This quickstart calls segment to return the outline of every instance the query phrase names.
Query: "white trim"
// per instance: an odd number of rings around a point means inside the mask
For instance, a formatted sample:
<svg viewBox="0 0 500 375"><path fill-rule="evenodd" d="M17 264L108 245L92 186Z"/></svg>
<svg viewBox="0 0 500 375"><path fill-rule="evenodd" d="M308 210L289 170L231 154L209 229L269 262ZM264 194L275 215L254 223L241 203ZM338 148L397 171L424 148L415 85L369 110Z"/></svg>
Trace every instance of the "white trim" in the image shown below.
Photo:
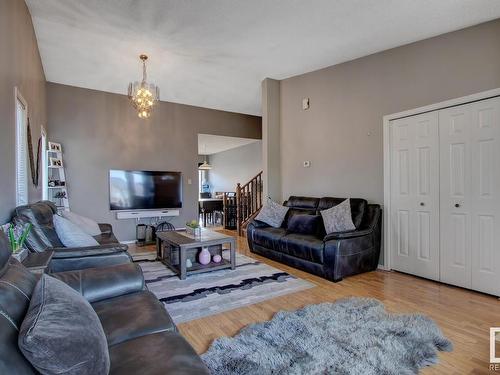
<svg viewBox="0 0 500 375"><path fill-rule="evenodd" d="M390 202L391 194L391 178L390 139L390 121L400 118L417 115L423 113L435 111L450 107L461 105L471 102L488 99L489 98L500 96L500 88L494 89L466 96L445 101L421 107L383 116L383 147L384 173L384 218L383 225L384 229L383 236L383 242L384 262L381 268L387 270L391 270L391 245L390 241L391 235L391 218L390 214L391 210Z"/></svg>
<svg viewBox="0 0 500 375"><path fill-rule="evenodd" d="M390 269L387 269L384 265L380 264L377 266L378 271L379 270L386 271L390 271Z"/></svg>
<svg viewBox="0 0 500 375"><path fill-rule="evenodd" d="M42 200L48 200L48 168L47 145L47 133L45 127L41 124L41 151L40 149L41 155L41 159L42 185Z"/></svg>

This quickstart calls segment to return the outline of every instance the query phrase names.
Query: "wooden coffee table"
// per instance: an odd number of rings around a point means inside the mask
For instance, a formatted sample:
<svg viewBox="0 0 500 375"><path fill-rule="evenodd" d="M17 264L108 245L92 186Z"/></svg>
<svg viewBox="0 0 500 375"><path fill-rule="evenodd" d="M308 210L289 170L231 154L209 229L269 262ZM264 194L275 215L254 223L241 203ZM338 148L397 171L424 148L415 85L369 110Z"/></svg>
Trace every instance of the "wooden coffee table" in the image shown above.
<svg viewBox="0 0 500 375"><path fill-rule="evenodd" d="M235 237L229 236L202 228L200 237L195 237L184 231L170 231L157 233L157 258L161 261L179 276L183 281L188 275L230 268L235 270L235 247L236 241ZM211 262L207 265L203 265L198 262L198 253L207 246L212 256L217 254L222 256L223 244L229 245L230 255L230 260L222 258L221 262L217 263ZM188 268L186 264L188 258L192 263L192 267Z"/></svg>

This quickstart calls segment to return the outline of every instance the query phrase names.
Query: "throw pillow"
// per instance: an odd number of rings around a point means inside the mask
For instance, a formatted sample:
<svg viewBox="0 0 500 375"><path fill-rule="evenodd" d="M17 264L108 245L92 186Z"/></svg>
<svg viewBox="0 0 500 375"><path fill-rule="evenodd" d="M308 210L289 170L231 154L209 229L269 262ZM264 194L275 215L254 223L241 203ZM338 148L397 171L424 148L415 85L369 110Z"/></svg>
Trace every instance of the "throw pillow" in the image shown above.
<svg viewBox="0 0 500 375"><path fill-rule="evenodd" d="M70 221L58 215L54 215L53 220L56 232L62 244L67 247L78 247L95 246L100 245L92 236L85 232L76 225Z"/></svg>
<svg viewBox="0 0 500 375"><path fill-rule="evenodd" d="M109 374L110 362L106 336L97 315L88 302L77 292L61 281L44 274L38 282L33 292L27 313L21 325L18 340L18 344L23 354L34 367L42 374Z"/></svg>
<svg viewBox="0 0 500 375"><path fill-rule="evenodd" d="M291 216L288 222L287 232L293 233L304 234L317 234L317 227L319 222L320 216L318 215L300 214L296 214Z"/></svg>
<svg viewBox="0 0 500 375"><path fill-rule="evenodd" d="M89 218L82 216L70 211L62 211L62 216L78 226L85 232L92 236L96 236L102 233L100 228L97 222Z"/></svg>
<svg viewBox="0 0 500 375"><path fill-rule="evenodd" d="M350 204L350 200L346 198L346 200L335 206L326 210L320 211L324 223L326 234L355 230L356 228L353 222L352 217Z"/></svg>
<svg viewBox="0 0 500 375"><path fill-rule="evenodd" d="M255 219L263 222L273 227L278 228L280 227L286 215L289 208L272 201L270 198L266 203L261 209L259 213L255 218Z"/></svg>

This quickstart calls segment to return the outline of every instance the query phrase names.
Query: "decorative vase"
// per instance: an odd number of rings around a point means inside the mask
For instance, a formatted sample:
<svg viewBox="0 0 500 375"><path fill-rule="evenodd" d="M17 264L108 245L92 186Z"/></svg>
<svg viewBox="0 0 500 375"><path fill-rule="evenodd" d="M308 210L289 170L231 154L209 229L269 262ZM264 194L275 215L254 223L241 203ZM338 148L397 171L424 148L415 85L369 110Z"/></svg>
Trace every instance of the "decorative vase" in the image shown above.
<svg viewBox="0 0 500 375"><path fill-rule="evenodd" d="M201 265L206 265L210 263L211 257L210 252L209 252L207 247L203 247L202 250L199 255L199 263L203 264Z"/></svg>
<svg viewBox="0 0 500 375"><path fill-rule="evenodd" d="M214 255L212 259L214 263L219 263L223 260L222 259L221 255L217 254L215 255Z"/></svg>
<svg viewBox="0 0 500 375"><path fill-rule="evenodd" d="M189 259L187 259L186 262L186 268L191 268L192 266L192 261Z"/></svg>

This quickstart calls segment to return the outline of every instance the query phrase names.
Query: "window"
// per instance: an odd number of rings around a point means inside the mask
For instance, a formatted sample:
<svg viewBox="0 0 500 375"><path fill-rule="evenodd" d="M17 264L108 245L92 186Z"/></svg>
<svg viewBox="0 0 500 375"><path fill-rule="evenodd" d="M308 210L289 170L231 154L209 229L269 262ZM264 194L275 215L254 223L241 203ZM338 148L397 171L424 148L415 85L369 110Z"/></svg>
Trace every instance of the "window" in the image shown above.
<svg viewBox="0 0 500 375"><path fill-rule="evenodd" d="M15 92L16 106L15 111L16 109L16 206L23 205L28 203L28 168L27 145L27 104L16 88Z"/></svg>

